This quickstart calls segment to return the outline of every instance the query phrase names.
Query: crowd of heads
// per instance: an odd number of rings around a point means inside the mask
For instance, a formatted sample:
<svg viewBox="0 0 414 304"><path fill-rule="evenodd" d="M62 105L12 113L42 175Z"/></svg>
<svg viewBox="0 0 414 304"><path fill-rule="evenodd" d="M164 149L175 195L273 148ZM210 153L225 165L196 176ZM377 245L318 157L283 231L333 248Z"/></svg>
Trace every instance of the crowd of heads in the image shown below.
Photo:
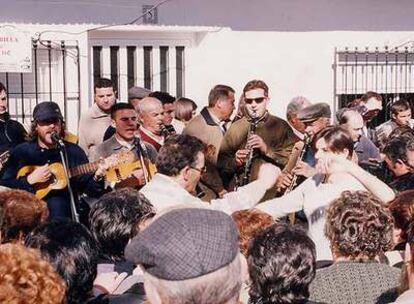
<svg viewBox="0 0 414 304"><path fill-rule="evenodd" d="M24 191L10 190L0 192L0 301L6 303L19 303L30 297L34 303L86 303L93 298L93 289L100 262L117 263L127 261L139 267L143 274L146 297L151 304L165 303L184 304L191 303L214 304L237 303L244 285L248 285L249 303L304 303L310 296L310 286L316 275L317 261L315 245L303 228L276 220L268 214L254 209L237 211L230 216L222 212L206 208L176 207L158 214L152 204L137 190L126 188L104 194L92 205L86 225L67 220L59 219L48 220L49 211L45 202ZM388 206L371 193L364 191L345 191L326 208L324 232L335 260L363 262L373 261L403 242L414 245L414 190L400 192ZM331 109L325 102L312 104L305 98L300 96L293 99L287 107L287 120L297 131L311 135L317 161L327 161L332 153L352 160L356 144L363 135L363 128L382 108L382 96L374 92L369 92L353 102L352 109L346 109L338 113L338 125L330 127ZM186 98L176 99L167 93L134 88L129 91L129 103L116 103L116 91L111 81L103 78L94 84L95 102L101 110L110 115L113 125L124 138L134 138L138 123L155 134L160 134L164 125L172 124L174 117L185 123L191 120L197 107L193 100ZM156 161L157 172L173 180L192 194L206 169L205 156L208 146L198 138L188 135L173 135L168 137L159 151ZM392 120L399 126L392 132L383 150L386 164L396 176L414 172L414 133L408 125L411 118L410 104L402 99L393 103L390 108ZM254 119L266 116L270 99L268 86L262 80L251 80L243 89L241 115L247 115ZM55 132L64 135L64 121L59 109L53 104L39 105L34 109L32 135L50 141L51 134ZM215 85L208 94L208 106L221 121L229 121L235 108L235 90L225 85ZM363 105L369 105L369 111L362 113L354 108Z"/></svg>

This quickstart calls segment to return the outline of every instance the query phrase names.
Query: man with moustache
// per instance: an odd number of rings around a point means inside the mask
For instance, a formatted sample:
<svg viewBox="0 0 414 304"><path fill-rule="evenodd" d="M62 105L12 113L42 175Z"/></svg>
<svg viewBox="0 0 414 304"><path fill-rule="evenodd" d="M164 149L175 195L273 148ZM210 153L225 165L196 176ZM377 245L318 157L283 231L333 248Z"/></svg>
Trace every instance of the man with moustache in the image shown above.
<svg viewBox="0 0 414 304"><path fill-rule="evenodd" d="M17 145L10 155L10 158L4 169L4 173L1 180L1 184L7 187L25 190L32 193L36 193L37 187L42 184L51 182L55 179L60 179L50 169L49 164L57 163L61 163L60 150L52 137L55 134L64 139L63 118L59 106L53 102L42 102L35 107L33 113L33 120L31 128L31 141ZM98 196L103 190L104 184L102 178L108 167L108 162L102 162L94 174L87 174L71 177L70 181L73 189L77 193L86 193L91 196ZM52 190L42 199L47 202L50 218L63 217L71 217L70 196L67 186L63 189ZM89 162L85 153L78 145L64 141L69 169ZM34 170L29 172L23 176L17 177L19 170L28 166L37 166Z"/></svg>
<svg viewBox="0 0 414 304"><path fill-rule="evenodd" d="M233 123L224 136L218 157L218 167L223 177L223 182L228 185L231 177L236 175L239 182L243 177L246 163L251 151L253 153L250 176L249 182L256 180L259 167L262 162L270 162L282 168L285 166L294 143L297 139L287 122L270 114L267 110L269 99L269 89L265 82L258 80L252 80L245 85L243 92L246 116ZM274 191L268 191L263 199L267 199L275 195ZM251 132L252 123L256 125L254 132Z"/></svg>
<svg viewBox="0 0 414 304"><path fill-rule="evenodd" d="M27 134L23 126L17 121L10 118L8 111L7 92L5 86L0 81L0 155L12 149L18 144L24 142Z"/></svg>
<svg viewBox="0 0 414 304"><path fill-rule="evenodd" d="M137 169L132 172L132 176L123 181L121 186L131 185L136 186L141 186L145 184L149 169L149 163L154 164L157 154L157 152L153 146L147 143L142 142L136 135L138 128L138 121L137 114L133 105L128 103L117 103L111 107L111 126L115 128L115 134L110 138L98 146L89 158L91 161L95 161L101 158L105 158L123 151L134 151L136 155L134 159L144 161L145 165L145 173L143 169Z"/></svg>

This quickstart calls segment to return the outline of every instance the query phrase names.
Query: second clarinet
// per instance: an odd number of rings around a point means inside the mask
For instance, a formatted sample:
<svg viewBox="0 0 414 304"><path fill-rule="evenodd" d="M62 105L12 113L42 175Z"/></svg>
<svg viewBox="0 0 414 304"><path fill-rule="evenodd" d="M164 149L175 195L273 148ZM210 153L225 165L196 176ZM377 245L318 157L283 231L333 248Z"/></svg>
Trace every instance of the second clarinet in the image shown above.
<svg viewBox="0 0 414 304"><path fill-rule="evenodd" d="M310 147L311 139L311 137L306 133L305 132L303 142L304 140L304 144L301 151L297 161L296 164L303 160L304 157ZM291 182L285 191L284 194L286 194L290 192L296 187L298 176L297 174L293 174Z"/></svg>

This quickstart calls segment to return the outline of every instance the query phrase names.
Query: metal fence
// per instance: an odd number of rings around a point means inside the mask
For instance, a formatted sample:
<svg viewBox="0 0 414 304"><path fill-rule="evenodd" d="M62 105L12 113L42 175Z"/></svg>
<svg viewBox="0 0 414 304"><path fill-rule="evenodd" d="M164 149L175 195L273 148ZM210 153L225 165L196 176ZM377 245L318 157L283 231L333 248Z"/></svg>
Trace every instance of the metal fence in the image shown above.
<svg viewBox="0 0 414 304"><path fill-rule="evenodd" d="M402 98L408 100L413 106L414 92L414 51L406 46L402 48L392 48L386 47L380 49L377 47L373 49L366 48L362 49L356 47L352 49L348 48L341 50L335 49L335 57L333 66L334 72L334 94L336 110L347 105L355 99L359 98L368 91L374 91L382 95L384 109L372 124L376 125L388 119L390 114L390 105L396 100Z"/></svg>
<svg viewBox="0 0 414 304"><path fill-rule="evenodd" d="M79 54L79 48L76 41L43 41L33 40L32 47L32 59L33 64L31 73L0 73L0 81L6 86L11 117L21 122L27 126L30 124L32 112L35 105L43 101L54 101L58 103L61 109L67 124L77 125L80 113L80 77Z"/></svg>
<svg viewBox="0 0 414 304"><path fill-rule="evenodd" d="M144 87L153 91L159 91L169 92L171 95L179 97L185 95L185 46L181 45L177 45L172 41L164 41L166 45L151 45L149 41L143 45L141 41L121 40L123 39L107 42L98 40L90 40L92 47L90 51L92 64L91 69L92 73L91 78L95 81L99 78L103 77L110 78L117 89L119 99L126 101L128 98L128 89L134 86Z"/></svg>

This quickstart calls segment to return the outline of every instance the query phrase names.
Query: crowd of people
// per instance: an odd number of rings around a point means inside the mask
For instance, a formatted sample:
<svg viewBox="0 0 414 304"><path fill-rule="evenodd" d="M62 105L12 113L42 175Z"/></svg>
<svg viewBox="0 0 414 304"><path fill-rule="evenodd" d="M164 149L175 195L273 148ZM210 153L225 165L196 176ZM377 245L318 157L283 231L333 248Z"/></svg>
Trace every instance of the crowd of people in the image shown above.
<svg viewBox="0 0 414 304"><path fill-rule="evenodd" d="M68 132L59 105L51 100L38 103L32 113L33 120L28 131L8 114L7 88L0 84L0 303L104 303L199 304L414 303L414 121L411 117L413 101L395 100L390 106L390 120L375 127L372 121L381 111L388 110L380 94L370 91L334 113L328 103L310 101L302 96L294 97L287 106L286 119L271 114L268 109L271 101L268 85L262 80L251 80L243 87L236 112L236 91L228 85L218 84L209 91L206 104L197 115L197 104L193 100L139 87L131 87L127 102L116 100L117 93L110 79L97 79L94 88L94 104L81 117L77 136Z"/></svg>

